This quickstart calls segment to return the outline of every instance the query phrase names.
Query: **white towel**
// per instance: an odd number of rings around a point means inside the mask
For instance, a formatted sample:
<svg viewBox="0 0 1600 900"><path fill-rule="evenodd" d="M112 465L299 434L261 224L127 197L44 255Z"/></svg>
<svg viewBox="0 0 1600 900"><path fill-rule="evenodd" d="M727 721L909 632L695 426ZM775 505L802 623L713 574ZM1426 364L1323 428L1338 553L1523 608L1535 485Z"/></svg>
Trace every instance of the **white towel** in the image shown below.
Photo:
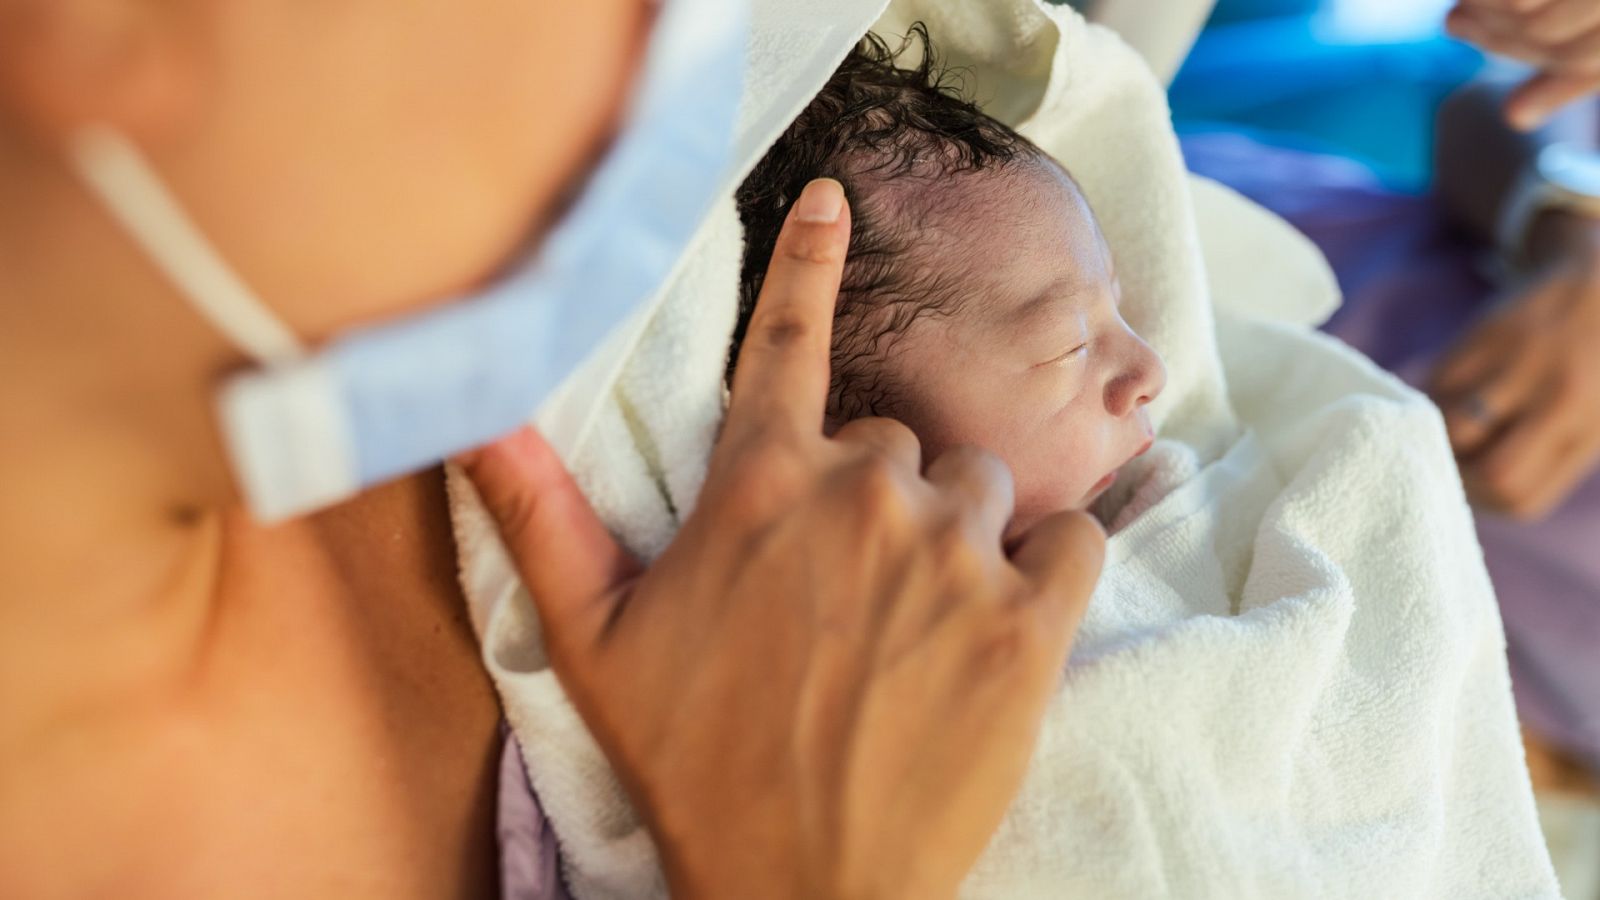
<svg viewBox="0 0 1600 900"><path fill-rule="evenodd" d="M1169 362L1169 389L1154 410L1164 449L1147 456L1123 492L1139 510L1109 541L1108 562L1018 800L964 888L964 897L1558 897L1537 826L1513 717L1497 613L1438 416L1425 400L1305 325L1327 315L1335 295L1324 263L1289 229L1225 190L1193 183L1184 173L1159 86L1127 46L1068 11L1028 0L902 0L886 25L922 19L953 61L972 66L978 95L1071 169L1098 213L1124 282L1124 312ZM736 296L739 233L730 201L714 213L676 281L617 349L619 366L593 368L583 389L602 400L567 459L604 519L641 556L656 554L693 504L723 404L721 377ZM654 848L545 663L532 608L470 487L451 474L463 582L490 668L561 846L568 883L579 899L664 896ZM754 67L740 139L749 167L879 12L871 3L760 0L752 46ZM1206 230L1223 228L1230 240L1202 240L1196 209Z"/></svg>

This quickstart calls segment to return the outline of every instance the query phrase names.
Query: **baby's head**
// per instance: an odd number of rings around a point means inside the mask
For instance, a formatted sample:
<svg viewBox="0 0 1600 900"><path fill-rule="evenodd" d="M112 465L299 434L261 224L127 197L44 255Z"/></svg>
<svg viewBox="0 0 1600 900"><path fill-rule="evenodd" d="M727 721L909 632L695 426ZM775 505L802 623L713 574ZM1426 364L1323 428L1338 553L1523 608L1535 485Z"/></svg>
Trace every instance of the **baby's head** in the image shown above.
<svg viewBox="0 0 1600 900"><path fill-rule="evenodd" d="M747 235L735 356L788 208L808 181L828 176L841 181L851 202L852 234L834 324L831 383L826 426L831 430L862 416L890 416L907 424L922 442L928 458L959 444L977 445L1001 456L1012 469L1016 483L1016 528L1024 528L1053 511L1085 508L1110 485L1119 467L1148 447L1153 433L1144 408L1164 386L1161 359L1122 321L1113 258L1084 197L1065 169L1017 133L958 97L944 85L930 50L917 70L897 69L885 44L868 37L741 185L737 199Z"/></svg>

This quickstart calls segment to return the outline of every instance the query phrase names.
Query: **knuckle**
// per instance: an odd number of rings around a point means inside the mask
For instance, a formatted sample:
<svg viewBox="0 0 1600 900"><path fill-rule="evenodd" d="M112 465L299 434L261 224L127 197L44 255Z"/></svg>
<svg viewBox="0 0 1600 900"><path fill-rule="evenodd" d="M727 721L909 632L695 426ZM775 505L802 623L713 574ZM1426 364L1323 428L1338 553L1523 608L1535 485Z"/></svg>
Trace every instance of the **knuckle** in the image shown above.
<svg viewBox="0 0 1600 900"><path fill-rule="evenodd" d="M904 491L899 474L889 455L878 447L867 449L851 467L852 486L868 501L873 503L898 505L904 502Z"/></svg>
<svg viewBox="0 0 1600 900"><path fill-rule="evenodd" d="M887 454L875 448L861 455L847 466L844 487L846 497L861 513L860 523L865 528L898 528L907 522L910 515L911 501L904 479L896 466Z"/></svg>
<svg viewBox="0 0 1600 900"><path fill-rule="evenodd" d="M877 417L850 420L836 435L836 440L851 445L885 452L897 449L907 450L918 449L920 445L915 435L907 426L895 420Z"/></svg>
<svg viewBox="0 0 1600 900"><path fill-rule="evenodd" d="M486 451L481 450L457 460L462 471L509 543L515 546L533 519L537 493L529 489L522 478L508 474L503 463L499 462Z"/></svg>
<svg viewBox="0 0 1600 900"><path fill-rule="evenodd" d="M998 493L1008 496L1014 491L1013 476L1009 467L1001 457L985 449L969 446L958 446L945 451L930 468L930 478L944 483L947 487L943 494L956 499L957 505L966 510L982 504Z"/></svg>
<svg viewBox="0 0 1600 900"><path fill-rule="evenodd" d="M1058 557L1064 555L1072 559L1085 553L1096 554L1102 550L1106 539L1104 526L1092 515L1085 511L1064 511L1052 514L1031 527L1026 534L1030 544L1039 544L1049 548L1049 556Z"/></svg>
<svg viewBox="0 0 1600 900"><path fill-rule="evenodd" d="M816 324L789 310L772 312L761 318L751 334L760 350L783 351L804 347L819 340L819 329Z"/></svg>
<svg viewBox="0 0 1600 900"><path fill-rule="evenodd" d="M778 492L775 488L758 483L742 489L731 490L720 505L722 511L732 522L750 525L767 520L782 504Z"/></svg>
<svg viewBox="0 0 1600 900"><path fill-rule="evenodd" d="M947 583L970 584L978 581L987 569L978 545L973 539L968 528L961 521L953 519L941 523L933 529L928 542L929 549L933 556L934 564L938 566Z"/></svg>
<svg viewBox="0 0 1600 900"><path fill-rule="evenodd" d="M993 624L974 643L971 653L971 664L977 676L993 678L1036 672L1041 666L1043 642L1035 625L1026 617L1016 612L1006 611L997 616Z"/></svg>
<svg viewBox="0 0 1600 900"><path fill-rule="evenodd" d="M894 444L882 434L866 434L866 432L857 432L841 443L846 450L846 454L858 462L862 469L877 468L894 469ZM881 476L855 471L856 476L871 480Z"/></svg>
<svg viewBox="0 0 1600 900"><path fill-rule="evenodd" d="M807 468L802 457L789 443L768 437L750 440L728 463L722 481L724 506L735 518L744 521L765 520L779 510L792 505L799 494L804 490Z"/></svg>
<svg viewBox="0 0 1600 900"><path fill-rule="evenodd" d="M531 492L520 489L498 491L489 505L508 545L513 547L521 545L531 529L535 514L536 498Z"/></svg>
<svg viewBox="0 0 1600 900"><path fill-rule="evenodd" d="M807 265L836 265L842 262L844 249L832 226L792 223L790 231L784 235L780 252L787 259Z"/></svg>

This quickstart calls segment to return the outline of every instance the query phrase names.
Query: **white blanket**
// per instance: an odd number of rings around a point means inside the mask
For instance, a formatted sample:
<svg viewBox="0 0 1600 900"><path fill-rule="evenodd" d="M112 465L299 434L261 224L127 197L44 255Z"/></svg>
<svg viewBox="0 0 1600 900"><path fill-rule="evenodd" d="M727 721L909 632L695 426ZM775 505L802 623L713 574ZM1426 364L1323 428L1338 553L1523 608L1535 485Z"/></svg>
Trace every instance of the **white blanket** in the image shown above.
<svg viewBox="0 0 1600 900"><path fill-rule="evenodd" d="M1110 503L1114 507L1143 484L1148 506L1110 539L1108 562L1019 798L964 888L964 897L1397 897L1558 897L1537 825L1513 716L1496 608L1438 416L1425 400L1306 325L1328 314L1335 296L1324 264L1304 240L1224 189L1185 176L1159 87L1127 47L1068 11L1025 0L901 0L884 27L922 19L955 62L972 65L978 94L1073 171L1100 217L1122 276L1127 317L1169 361L1169 389L1154 410L1162 442ZM678 279L574 396L594 396L587 432L565 455L603 517L643 557L658 553L693 504L723 404L721 376L734 309L740 237L730 201L713 215ZM451 475L462 575L489 666L560 844L569 885L580 900L665 895L649 839L544 661L535 614L470 487ZM750 83L741 138L749 165L824 79L878 10L849 0L758 2L752 64L772 77Z"/></svg>

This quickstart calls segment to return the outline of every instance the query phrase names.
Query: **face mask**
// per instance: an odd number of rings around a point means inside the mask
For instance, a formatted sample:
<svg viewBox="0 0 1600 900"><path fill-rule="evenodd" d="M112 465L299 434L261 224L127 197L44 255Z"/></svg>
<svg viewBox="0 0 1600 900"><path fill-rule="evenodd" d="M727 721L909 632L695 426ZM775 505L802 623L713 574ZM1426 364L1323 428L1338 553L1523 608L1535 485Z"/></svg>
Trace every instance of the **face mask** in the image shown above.
<svg viewBox="0 0 1600 900"><path fill-rule="evenodd" d="M113 132L94 128L79 135L72 146L72 162L83 180L204 317L259 364L225 382L218 396L221 428L242 490L256 517L267 522L314 510L502 435L538 414L541 430L561 450L570 449L597 397L573 373L602 364L637 329L717 197L727 190L736 114L742 87L747 0L667 0L657 22L623 130L572 210L527 263L490 288L425 313L347 334L314 353L306 350L287 327L249 290L192 223L130 142Z"/></svg>

